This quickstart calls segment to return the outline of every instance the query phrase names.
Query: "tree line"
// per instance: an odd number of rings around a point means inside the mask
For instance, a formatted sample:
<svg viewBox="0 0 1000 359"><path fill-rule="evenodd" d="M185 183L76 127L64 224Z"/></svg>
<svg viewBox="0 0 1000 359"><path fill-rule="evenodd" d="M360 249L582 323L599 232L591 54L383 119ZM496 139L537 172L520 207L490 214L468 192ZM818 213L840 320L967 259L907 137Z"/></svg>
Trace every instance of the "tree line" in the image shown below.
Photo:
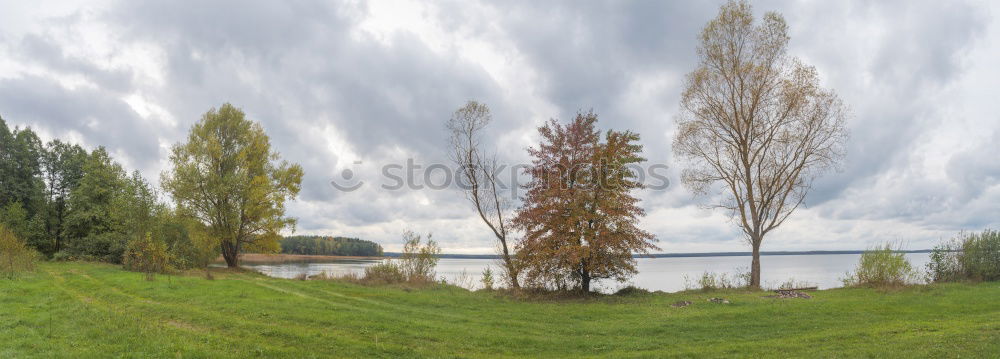
<svg viewBox="0 0 1000 359"><path fill-rule="evenodd" d="M56 139L44 144L30 128L9 128L4 120L0 121L0 224L33 249L53 259L83 259L125 264L126 268L153 272L206 266L221 254L230 266L236 266L241 252L279 252L280 230L294 228L295 220L284 216L284 203L298 194L302 175L301 167L280 160L279 154L271 150L269 140L260 125L247 119L242 111L229 104L210 110L192 127L187 141L173 146L171 158L172 168L162 174L161 182L172 203L161 200L160 192L136 171L130 174L101 146L91 151Z"/></svg>
<svg viewBox="0 0 1000 359"><path fill-rule="evenodd" d="M383 248L375 242L353 238L344 237L310 236L301 235L284 237L280 242L281 253L290 254L315 255L350 256L370 256L375 257L383 255Z"/></svg>

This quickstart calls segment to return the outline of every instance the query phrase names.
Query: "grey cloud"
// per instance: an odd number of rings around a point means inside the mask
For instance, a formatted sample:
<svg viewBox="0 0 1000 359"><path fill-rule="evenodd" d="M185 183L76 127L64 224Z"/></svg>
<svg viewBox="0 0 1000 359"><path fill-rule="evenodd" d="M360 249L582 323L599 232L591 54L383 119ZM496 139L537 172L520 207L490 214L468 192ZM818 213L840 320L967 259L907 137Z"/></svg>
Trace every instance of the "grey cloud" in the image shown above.
<svg viewBox="0 0 1000 359"><path fill-rule="evenodd" d="M536 88L504 88L480 64L469 62L450 48L436 50L408 31L399 31L380 41L357 29L369 13L364 4L230 1L193 4L168 1L115 3L95 19L112 29L114 48L146 43L160 50L151 61L163 67L163 84L146 84L128 69L108 70L97 65L100 59L75 58L64 54L58 31L43 31L17 36L0 31L0 44L18 62L38 65L54 76L82 76L97 86L67 89L49 77L30 75L0 80L0 111L8 121L46 127L58 135L75 130L90 144L119 149L155 180L157 162L165 158L154 139L177 143L206 110L228 101L243 108L251 119L262 123L282 157L303 165L306 172L301 196L293 211L303 232L356 228L380 236L372 225L423 227L469 219L468 205L457 191L382 191L372 186L354 193L339 193L329 184L352 159L335 150L333 132L363 159L362 175L378 177L378 165L404 162L408 156L424 164L446 161L443 121L471 98L490 104L496 120L490 130L497 134L532 133L534 112L510 93L537 98L556 108L548 117L567 119L579 110L594 109L601 117L601 127L639 131L649 160L670 164L670 140L682 77L695 67L696 38L706 21L714 17L720 2L702 3L653 1L437 3L427 19L447 30L511 48L501 55L526 62L523 71L538 74ZM767 1L754 4L756 12L775 10L785 14L792 35L791 52L817 66L823 79L853 108L852 137L844 171L822 177L807 202L829 220L898 220L930 227L985 226L997 210L983 200L996 199L997 167L980 153L990 148L955 154L949 164L949 181L929 180L914 171L914 140L928 133L945 116L932 100L965 74L964 54L979 42L989 20L978 7L962 2L792 3ZM671 218L654 218L663 247L703 242L723 243L739 236L735 231L670 223ZM671 168L671 190L641 193L648 211L666 207L685 208L696 202L675 177L679 168ZM177 125L153 124L141 118L121 98L138 92L168 111ZM438 229L448 245L488 247L488 236L466 226ZM676 82L652 90L641 103L632 103L637 83L662 74ZM510 146L497 149L507 161L524 161L523 149ZM72 15L52 21L60 27L93 19ZM907 190L865 192L888 182ZM482 19L483 10L493 9L499 18ZM804 246L808 238L786 242ZM860 25L871 24L873 33Z"/></svg>
<svg viewBox="0 0 1000 359"><path fill-rule="evenodd" d="M71 131L81 134L90 146L103 145L112 151L119 150L127 154L135 167L146 169L150 161L154 161L161 156L156 139L159 134L124 102L119 99L116 93L91 89L85 86L72 90L68 90L52 80L44 77L27 76L20 79L0 80L0 107L4 113L4 118L15 123L25 123L43 128L58 136L67 136Z"/></svg>

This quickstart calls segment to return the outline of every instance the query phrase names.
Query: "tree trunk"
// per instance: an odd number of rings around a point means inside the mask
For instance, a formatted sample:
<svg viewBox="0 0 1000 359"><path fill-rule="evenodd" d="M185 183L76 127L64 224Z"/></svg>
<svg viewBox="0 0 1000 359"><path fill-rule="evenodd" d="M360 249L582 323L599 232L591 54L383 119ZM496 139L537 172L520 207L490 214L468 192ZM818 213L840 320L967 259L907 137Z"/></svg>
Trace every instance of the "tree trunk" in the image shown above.
<svg viewBox="0 0 1000 359"><path fill-rule="evenodd" d="M223 256L229 268L237 268L239 265L239 253L238 246L230 242L223 242L221 246Z"/></svg>
<svg viewBox="0 0 1000 359"><path fill-rule="evenodd" d="M590 287L591 277L588 272L584 271L581 271L581 290L585 293L589 293L590 291Z"/></svg>
<svg viewBox="0 0 1000 359"><path fill-rule="evenodd" d="M753 249L752 251L752 255L751 276L749 285L751 289L760 289L761 270L760 269L760 240L755 240L752 245Z"/></svg>
<svg viewBox="0 0 1000 359"><path fill-rule="evenodd" d="M502 240L501 243L502 244L503 256L504 261L507 268L507 274L511 283L512 287L516 290L520 289L520 286L518 278L518 271L510 256L506 241L507 240Z"/></svg>

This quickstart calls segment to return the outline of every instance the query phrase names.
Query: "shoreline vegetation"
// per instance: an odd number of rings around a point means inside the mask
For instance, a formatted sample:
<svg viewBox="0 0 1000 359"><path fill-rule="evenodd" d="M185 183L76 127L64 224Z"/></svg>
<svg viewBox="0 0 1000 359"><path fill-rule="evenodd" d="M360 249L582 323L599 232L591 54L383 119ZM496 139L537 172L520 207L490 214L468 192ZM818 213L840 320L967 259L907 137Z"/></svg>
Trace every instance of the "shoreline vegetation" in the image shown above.
<svg viewBox="0 0 1000 359"><path fill-rule="evenodd" d="M395 252L385 252L383 256L352 256L287 254L283 253L277 254L247 253L241 256L241 262L249 264L286 263L305 262L314 262L352 260L380 260L400 257L403 253ZM645 255L634 255L633 258L674 258L752 256L752 252L697 252L693 253L657 253ZM818 251L761 251L760 256L803 255L838 255L863 254L866 250L820 250ZM449 259L500 259L500 255L486 254L439 254L438 258ZM932 249L924 249L920 250L900 250L895 252L904 253L931 253ZM213 260L213 264L224 263L223 258L221 256Z"/></svg>

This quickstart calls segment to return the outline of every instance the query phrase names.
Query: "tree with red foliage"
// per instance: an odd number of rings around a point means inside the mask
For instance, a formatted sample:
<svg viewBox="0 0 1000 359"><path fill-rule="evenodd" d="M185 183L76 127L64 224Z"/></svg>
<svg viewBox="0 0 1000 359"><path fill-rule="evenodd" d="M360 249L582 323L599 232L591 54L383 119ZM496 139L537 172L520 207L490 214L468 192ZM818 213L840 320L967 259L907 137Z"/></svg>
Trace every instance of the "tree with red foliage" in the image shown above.
<svg viewBox="0 0 1000 359"><path fill-rule="evenodd" d="M637 180L636 165L646 160L639 155L642 149L637 133L609 131L603 137L595 127L597 115L591 112L577 115L571 123L564 125L553 119L538 130L543 140L539 147L527 149L534 159L527 172L532 178L523 205L512 222L525 234L518 244L518 255L521 260L526 281L536 286L563 289L571 285L588 293L593 279L625 280L636 272L634 254L656 249L653 235L636 227L644 212L631 192L644 187Z"/></svg>

